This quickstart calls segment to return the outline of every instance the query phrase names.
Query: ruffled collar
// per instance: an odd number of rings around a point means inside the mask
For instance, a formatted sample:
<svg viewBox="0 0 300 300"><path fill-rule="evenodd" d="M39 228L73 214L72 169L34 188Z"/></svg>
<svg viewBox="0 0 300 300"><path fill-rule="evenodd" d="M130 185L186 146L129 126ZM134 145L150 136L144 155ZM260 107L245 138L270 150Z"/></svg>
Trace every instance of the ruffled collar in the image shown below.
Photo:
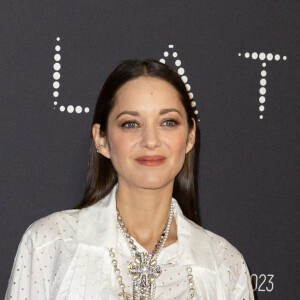
<svg viewBox="0 0 300 300"><path fill-rule="evenodd" d="M79 213L78 234L78 242L90 245L97 247L101 247L117 249L118 234L116 218L117 218L116 205L116 199L117 183L107 196L93 205L89 207L81 209ZM215 269L215 262L210 244L210 240L205 230L200 226L185 217L177 201L173 197L172 200L174 207L174 213L177 226L178 245L176 243L178 263L181 265L200 265L203 267L210 269ZM163 251L161 255L163 257Z"/></svg>

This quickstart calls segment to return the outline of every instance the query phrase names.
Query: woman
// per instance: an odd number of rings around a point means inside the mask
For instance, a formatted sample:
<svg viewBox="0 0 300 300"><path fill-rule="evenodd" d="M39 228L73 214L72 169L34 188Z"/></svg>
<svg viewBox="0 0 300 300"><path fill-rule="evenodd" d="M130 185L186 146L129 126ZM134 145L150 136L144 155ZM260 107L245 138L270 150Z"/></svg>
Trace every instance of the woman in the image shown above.
<svg viewBox="0 0 300 300"><path fill-rule="evenodd" d="M5 299L79 299L237 299L254 299L248 270L241 254L224 239L194 223L198 218L194 185L194 167L196 123L185 86L178 74L166 65L153 60L142 61L130 60L119 65L108 77L100 93L94 114L90 147L90 156L87 187L83 201L76 209L54 213L33 223L25 232L19 246Z"/></svg>

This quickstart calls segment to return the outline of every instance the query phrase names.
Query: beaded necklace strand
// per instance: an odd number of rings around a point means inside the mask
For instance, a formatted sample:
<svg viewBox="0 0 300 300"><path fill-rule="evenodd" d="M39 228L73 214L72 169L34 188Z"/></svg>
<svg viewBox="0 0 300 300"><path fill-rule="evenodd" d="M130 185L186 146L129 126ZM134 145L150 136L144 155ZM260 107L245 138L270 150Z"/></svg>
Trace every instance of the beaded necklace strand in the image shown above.
<svg viewBox="0 0 300 300"><path fill-rule="evenodd" d="M127 267L128 271L132 275L133 285L132 300L154 300L156 287L156 278L159 277L162 272L161 268L157 263L157 259L162 250L163 249L168 237L173 217L173 205L171 202L170 213L167 224L157 244L156 244L153 252L138 252L132 236L128 232L118 210L117 211L117 225L122 234L125 239L131 253L133 260ZM110 248L109 253L116 277L118 281L121 291L118 295L125 300L131 300L131 295L125 291L125 285L123 282L123 278L116 259L115 254L112 248ZM188 280L190 290L191 300L195 299L195 292L191 265L187 266Z"/></svg>

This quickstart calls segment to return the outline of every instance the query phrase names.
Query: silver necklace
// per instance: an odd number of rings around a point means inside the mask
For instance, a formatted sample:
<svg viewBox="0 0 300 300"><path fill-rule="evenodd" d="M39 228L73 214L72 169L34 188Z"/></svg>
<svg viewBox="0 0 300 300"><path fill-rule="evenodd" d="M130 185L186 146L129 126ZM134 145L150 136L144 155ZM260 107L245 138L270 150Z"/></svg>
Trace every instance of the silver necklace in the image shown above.
<svg viewBox="0 0 300 300"><path fill-rule="evenodd" d="M156 285L155 279L162 273L161 267L157 263L157 259L162 250L163 249L168 237L173 216L173 206L171 202L169 218L166 227L161 236L152 253L150 252L138 252L133 239L129 233L120 215L119 211L117 211L117 219L118 227L126 241L132 256L134 260L127 266L128 272L132 275L133 285L132 300L154 300ZM110 247L109 252L117 279L121 290L119 296L126 300L130 300L131 298L130 294L125 291L125 283L124 285L120 269L118 267L114 251ZM187 266L188 278L191 298L194 299L195 294L192 270L191 266Z"/></svg>
<svg viewBox="0 0 300 300"><path fill-rule="evenodd" d="M156 284L155 279L159 277L162 271L160 266L157 263L157 259L163 248L167 240L169 233L173 217L173 206L171 201L170 212L167 224L157 244L156 244L153 252L138 252L136 246L133 239L126 228L121 216L117 210L117 217L118 227L120 230L126 241L132 256L133 260L127 267L129 272L132 276L133 284L133 299L142 300L150 300L154 299Z"/></svg>

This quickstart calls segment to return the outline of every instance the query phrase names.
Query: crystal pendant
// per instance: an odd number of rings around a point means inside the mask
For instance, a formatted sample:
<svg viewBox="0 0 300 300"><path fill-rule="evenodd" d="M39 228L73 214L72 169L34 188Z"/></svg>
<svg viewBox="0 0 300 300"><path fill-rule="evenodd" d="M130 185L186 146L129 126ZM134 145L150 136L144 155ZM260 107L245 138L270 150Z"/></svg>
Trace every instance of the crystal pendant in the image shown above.
<svg viewBox="0 0 300 300"><path fill-rule="evenodd" d="M154 295L155 287L155 279L160 276L162 271L159 265L157 265L157 261L154 256L150 253L136 252L134 261L129 264L127 268L128 268L129 272L132 276L133 280L133 299L140 300L144 300L153 299Z"/></svg>

